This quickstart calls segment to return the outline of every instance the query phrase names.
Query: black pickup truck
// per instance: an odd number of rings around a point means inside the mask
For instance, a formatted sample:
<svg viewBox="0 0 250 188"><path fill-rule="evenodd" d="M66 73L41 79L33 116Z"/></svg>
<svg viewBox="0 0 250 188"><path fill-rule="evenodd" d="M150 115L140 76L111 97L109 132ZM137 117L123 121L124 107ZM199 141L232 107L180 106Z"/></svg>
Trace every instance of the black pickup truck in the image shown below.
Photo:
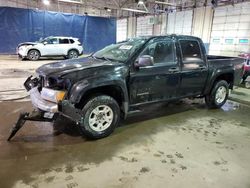
<svg viewBox="0 0 250 188"><path fill-rule="evenodd" d="M24 85L29 92L32 103L39 113L39 116L33 116L28 113L22 114L13 132L16 132L23 124L25 120L43 121L52 120L56 118L58 114L73 119L87 137L96 139L105 137L111 134L118 124L121 118L126 118L128 113L145 104L167 101L173 101L189 97L204 97L207 105L211 108L220 108L226 101L228 97L229 89L233 89L233 86L239 84L242 76L242 68L244 60L240 58L209 56L206 53L202 40L196 37L188 36L171 35L167 36L138 37L119 43L108 46L88 57L47 64L42 66L36 70L37 78L28 78Z"/></svg>

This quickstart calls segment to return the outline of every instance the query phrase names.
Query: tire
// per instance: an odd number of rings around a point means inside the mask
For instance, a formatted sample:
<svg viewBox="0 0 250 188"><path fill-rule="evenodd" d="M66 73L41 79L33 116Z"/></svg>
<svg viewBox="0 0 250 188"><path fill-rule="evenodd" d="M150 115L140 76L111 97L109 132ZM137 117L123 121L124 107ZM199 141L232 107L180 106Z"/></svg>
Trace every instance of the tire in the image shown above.
<svg viewBox="0 0 250 188"><path fill-rule="evenodd" d="M206 103L209 108L219 108L224 105L228 98L229 91L229 87L227 82L224 80L220 80L215 83L210 93L211 94L206 95L205 98Z"/></svg>
<svg viewBox="0 0 250 188"><path fill-rule="evenodd" d="M119 123L120 117L120 109L118 103L112 97L105 95L100 95L92 98L85 104L82 110L83 114L82 119L83 117L83 122L84 123L80 124L81 129L86 137L92 139L98 139L103 138L108 136L112 133Z"/></svg>
<svg viewBox="0 0 250 188"><path fill-rule="evenodd" d="M245 88L250 89L250 81L245 81Z"/></svg>
<svg viewBox="0 0 250 188"><path fill-rule="evenodd" d="M32 61L37 61L40 57L40 52L37 50L30 50L28 53L27 58Z"/></svg>
<svg viewBox="0 0 250 188"><path fill-rule="evenodd" d="M74 59L78 58L79 55L77 50L70 50L68 53L68 57L67 55L68 59Z"/></svg>

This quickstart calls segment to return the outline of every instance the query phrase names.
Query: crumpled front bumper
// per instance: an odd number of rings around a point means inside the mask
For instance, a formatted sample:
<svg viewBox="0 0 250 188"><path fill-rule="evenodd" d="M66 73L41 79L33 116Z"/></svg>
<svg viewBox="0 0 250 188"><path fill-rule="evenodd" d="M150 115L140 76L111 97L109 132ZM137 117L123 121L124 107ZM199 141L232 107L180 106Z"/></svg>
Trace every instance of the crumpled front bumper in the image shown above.
<svg viewBox="0 0 250 188"><path fill-rule="evenodd" d="M34 107L38 109L44 111L42 112L53 114L58 113L78 123L82 122L82 112L81 110L74 107L74 105L67 100L60 101L58 104L46 100L42 98L40 93L37 88L36 86L29 91L31 100Z"/></svg>
<svg viewBox="0 0 250 188"><path fill-rule="evenodd" d="M34 107L46 112L49 112L54 113L58 112L58 104L45 100L42 98L40 92L39 92L37 87L32 88L30 91L29 90L31 100Z"/></svg>

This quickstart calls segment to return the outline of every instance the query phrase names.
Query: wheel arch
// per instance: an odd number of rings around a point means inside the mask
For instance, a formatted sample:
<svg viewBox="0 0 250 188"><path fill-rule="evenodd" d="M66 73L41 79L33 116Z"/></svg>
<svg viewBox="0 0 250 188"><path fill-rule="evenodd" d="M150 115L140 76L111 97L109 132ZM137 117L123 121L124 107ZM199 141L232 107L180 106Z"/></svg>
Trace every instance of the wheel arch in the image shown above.
<svg viewBox="0 0 250 188"><path fill-rule="evenodd" d="M122 112L123 112L124 118L127 116L128 108L128 96L126 90L120 86L116 84L109 84L105 85L102 85L94 87L89 88L84 90L80 93L79 92L78 96L74 102L75 102L75 106L78 108L82 108L90 98L91 98L98 95L107 95L115 99L117 102Z"/></svg>
<svg viewBox="0 0 250 188"><path fill-rule="evenodd" d="M40 56L41 56L41 51L39 49L35 48L32 48L27 51L27 56L31 50L35 50L38 51Z"/></svg>
<svg viewBox="0 0 250 188"><path fill-rule="evenodd" d="M78 49L74 48L70 48L69 50L68 48L67 55L68 55L71 50L75 50L78 54L79 56L80 54L80 53Z"/></svg>
<svg viewBox="0 0 250 188"><path fill-rule="evenodd" d="M211 81L209 86L206 91L207 94L210 93L210 92L216 83L220 80L225 80L229 85L229 89L233 89L234 81L234 73L232 72L226 72L228 73L223 73L215 75L213 80Z"/></svg>

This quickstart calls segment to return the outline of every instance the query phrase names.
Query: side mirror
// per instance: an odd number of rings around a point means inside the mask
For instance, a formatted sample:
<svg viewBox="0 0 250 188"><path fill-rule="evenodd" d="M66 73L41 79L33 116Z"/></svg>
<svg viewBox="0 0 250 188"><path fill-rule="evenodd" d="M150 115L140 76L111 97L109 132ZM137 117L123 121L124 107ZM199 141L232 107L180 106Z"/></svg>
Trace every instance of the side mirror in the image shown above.
<svg viewBox="0 0 250 188"><path fill-rule="evenodd" d="M46 41L42 43L45 45L49 43Z"/></svg>
<svg viewBox="0 0 250 188"><path fill-rule="evenodd" d="M139 59L137 63L135 63L135 67L140 67L153 66L154 62L154 58L152 56L146 55L142 55L144 56L139 57Z"/></svg>

